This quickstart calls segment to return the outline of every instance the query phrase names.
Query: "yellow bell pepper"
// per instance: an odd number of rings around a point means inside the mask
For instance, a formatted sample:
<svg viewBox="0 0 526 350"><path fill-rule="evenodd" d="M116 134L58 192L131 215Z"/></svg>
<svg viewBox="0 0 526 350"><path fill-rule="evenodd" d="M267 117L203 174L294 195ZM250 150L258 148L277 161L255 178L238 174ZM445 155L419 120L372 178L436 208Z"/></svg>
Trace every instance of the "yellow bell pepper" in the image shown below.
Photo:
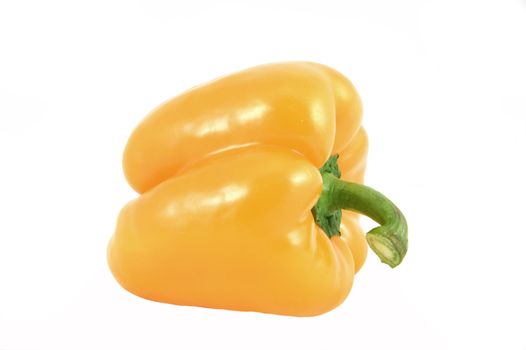
<svg viewBox="0 0 526 350"><path fill-rule="evenodd" d="M108 262L114 276L125 289L143 298L167 303L300 316L318 315L336 307L346 298L352 286L354 275L362 266L367 254L367 242L382 261L393 267L400 263L407 251L407 224L401 212L384 196L362 184L367 148L367 136L361 125L362 108L359 96L349 80L333 69L316 63L294 62L263 65L233 74L192 89L166 102L149 114L131 134L124 153L123 166L128 183L141 195L121 209L115 233L108 246ZM364 235L357 221L358 212L367 215L382 225Z"/></svg>

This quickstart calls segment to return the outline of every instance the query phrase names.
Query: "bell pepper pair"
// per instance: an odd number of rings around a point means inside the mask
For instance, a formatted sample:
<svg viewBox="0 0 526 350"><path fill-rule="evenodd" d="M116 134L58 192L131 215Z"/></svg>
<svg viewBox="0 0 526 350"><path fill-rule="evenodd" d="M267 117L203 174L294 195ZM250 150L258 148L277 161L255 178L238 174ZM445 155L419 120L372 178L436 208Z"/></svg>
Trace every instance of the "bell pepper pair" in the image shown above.
<svg viewBox="0 0 526 350"><path fill-rule="evenodd" d="M233 74L192 89L162 104L145 118L130 136L123 157L124 171L129 184L141 195L121 209L115 233L108 246L108 262L114 276L125 289L144 298L167 303L300 316L318 315L337 307L348 295L355 275L364 263L369 245L382 261L393 267L401 262L407 251L407 225L404 217L394 204L381 194L362 184L366 165L367 137L361 123L362 105L356 90L347 78L329 67L310 62L295 62L263 65ZM381 225L364 235L358 223L358 213L369 216Z"/></svg>

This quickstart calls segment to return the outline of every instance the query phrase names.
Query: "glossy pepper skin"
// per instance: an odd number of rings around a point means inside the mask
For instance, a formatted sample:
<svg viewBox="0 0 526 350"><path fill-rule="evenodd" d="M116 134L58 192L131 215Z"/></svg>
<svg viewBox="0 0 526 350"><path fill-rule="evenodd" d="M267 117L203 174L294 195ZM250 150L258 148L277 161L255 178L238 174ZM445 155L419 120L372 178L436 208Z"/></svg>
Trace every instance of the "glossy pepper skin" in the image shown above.
<svg viewBox="0 0 526 350"><path fill-rule="evenodd" d="M115 233L108 246L108 262L114 276L125 289L144 298L167 303L300 316L318 315L336 307L346 298L352 286L354 274L362 267L367 254L367 243L354 212L343 211L339 234L329 235L317 224L312 211L325 185L319 169L332 154L338 154L341 179L360 184L363 180L368 139L361 125L362 108L359 96L349 80L333 69L316 63L294 62L258 66L192 89L158 107L133 131L124 152L123 165L127 181L141 195L121 209Z"/></svg>

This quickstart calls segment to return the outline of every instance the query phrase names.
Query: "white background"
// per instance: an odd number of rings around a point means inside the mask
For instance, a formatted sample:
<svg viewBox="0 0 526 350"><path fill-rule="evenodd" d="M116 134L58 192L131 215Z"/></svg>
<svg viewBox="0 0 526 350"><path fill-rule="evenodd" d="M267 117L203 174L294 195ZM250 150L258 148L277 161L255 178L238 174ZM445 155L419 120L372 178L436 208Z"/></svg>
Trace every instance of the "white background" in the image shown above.
<svg viewBox="0 0 526 350"><path fill-rule="evenodd" d="M2 1L0 5L0 349L363 349L526 349L526 204L526 2L517 0L473 1L430 0L426 1L203 1ZM113 232L118 209L136 195L126 184L121 168L121 154L130 131L154 106L194 85L249 66L281 60L312 60L331 65L352 79L362 97L365 111L364 120L371 142L366 182L389 196L405 211L410 227L410 250L403 264L393 271L370 254L346 302L333 311L315 318L299 318L166 305L143 300L122 290L111 276L105 260L106 244Z"/></svg>

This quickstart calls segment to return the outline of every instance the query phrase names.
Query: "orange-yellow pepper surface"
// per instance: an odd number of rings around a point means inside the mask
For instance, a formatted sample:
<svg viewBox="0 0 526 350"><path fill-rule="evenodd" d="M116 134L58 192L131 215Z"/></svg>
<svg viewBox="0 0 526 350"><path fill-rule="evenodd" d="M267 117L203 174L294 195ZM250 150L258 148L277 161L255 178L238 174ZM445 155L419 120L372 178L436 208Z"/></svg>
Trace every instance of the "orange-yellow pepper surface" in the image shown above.
<svg viewBox="0 0 526 350"><path fill-rule="evenodd" d="M115 233L108 246L108 262L114 276L125 289L144 298L167 303L300 316L318 315L337 307L348 295L356 272L362 267L367 254L367 242L357 222L358 214L343 211L340 234L329 237L315 222L311 210L319 198L323 185L319 169L332 154L338 154L343 179L357 183L363 182L368 137L361 126L362 106L359 96L349 80L333 69L316 63L293 62L257 66L194 88L164 103L148 115L132 133L124 152L123 165L127 181L141 195L121 209Z"/></svg>

